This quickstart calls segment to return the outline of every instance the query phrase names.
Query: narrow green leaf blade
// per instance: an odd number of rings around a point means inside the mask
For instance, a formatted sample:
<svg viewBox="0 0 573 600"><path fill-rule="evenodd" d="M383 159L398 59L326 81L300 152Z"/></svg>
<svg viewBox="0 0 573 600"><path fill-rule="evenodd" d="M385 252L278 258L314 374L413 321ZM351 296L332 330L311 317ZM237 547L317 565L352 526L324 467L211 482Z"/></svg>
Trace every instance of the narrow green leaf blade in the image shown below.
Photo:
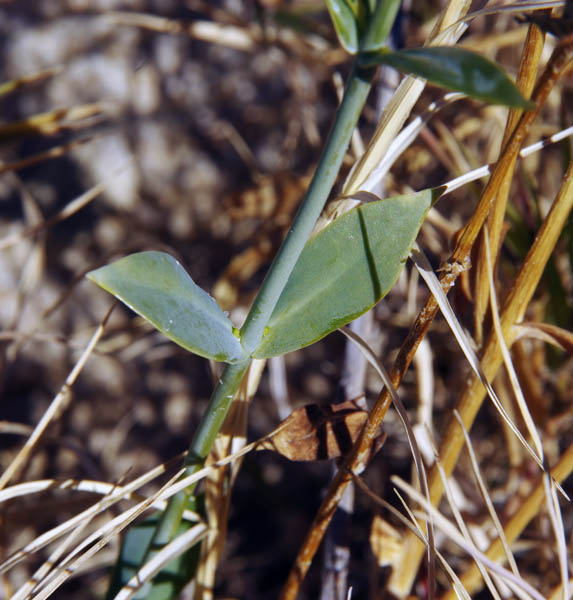
<svg viewBox="0 0 573 600"><path fill-rule="evenodd" d="M358 24L357 19L353 12L352 8L343 0L326 0L327 7L339 41L345 50L351 54L355 54L358 49Z"/></svg>
<svg viewBox="0 0 573 600"><path fill-rule="evenodd" d="M472 98L490 103L528 109L534 106L522 96L518 89L501 68L481 55L463 48L451 47L427 47L388 52L367 54L360 58L365 67L375 64L387 64L403 72L419 76L436 85L455 91L461 92Z"/></svg>
<svg viewBox="0 0 573 600"><path fill-rule="evenodd" d="M245 359L245 353L229 319L209 294L196 285L178 261L166 253L150 251L131 255L89 273L87 277L118 298L133 310L153 324L157 329L184 348L201 356L219 361L234 362Z"/></svg>
<svg viewBox="0 0 573 600"><path fill-rule="evenodd" d="M362 205L346 213L312 238L305 247L272 315L260 345L254 353L254 358L266 358L299 349L315 342L361 315L377 303L393 286L406 260L427 212L441 192L433 190L427 190L415 194L390 198Z"/></svg>

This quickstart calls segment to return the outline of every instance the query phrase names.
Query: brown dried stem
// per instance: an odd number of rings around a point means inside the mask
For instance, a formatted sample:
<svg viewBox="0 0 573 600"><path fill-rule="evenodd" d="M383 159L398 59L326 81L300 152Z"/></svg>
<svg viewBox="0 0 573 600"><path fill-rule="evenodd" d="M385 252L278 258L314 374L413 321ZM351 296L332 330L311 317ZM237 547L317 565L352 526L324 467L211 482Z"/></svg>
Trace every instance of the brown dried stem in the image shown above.
<svg viewBox="0 0 573 600"><path fill-rule="evenodd" d="M545 38L544 33L536 26L531 25L528 29L516 83L524 97L529 98L534 86ZM478 241L479 249L479 257L474 266L474 322L476 343L481 346L484 334L483 327L483 320L488 307L489 289L486 260L482 242ZM489 243L492 266L496 264L498 252L500 247L506 208L512 180L511 174L514 170L512 165L505 180L500 187L488 218ZM512 109L509 114L502 142L502 148L506 144L522 113L521 109Z"/></svg>

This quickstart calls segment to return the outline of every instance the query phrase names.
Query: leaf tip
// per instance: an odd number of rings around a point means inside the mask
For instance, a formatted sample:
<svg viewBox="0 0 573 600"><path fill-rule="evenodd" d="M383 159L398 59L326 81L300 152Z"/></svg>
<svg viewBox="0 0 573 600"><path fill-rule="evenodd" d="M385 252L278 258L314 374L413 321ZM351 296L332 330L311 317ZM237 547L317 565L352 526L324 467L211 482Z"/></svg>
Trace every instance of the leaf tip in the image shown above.
<svg viewBox="0 0 573 600"><path fill-rule="evenodd" d="M85 274L85 277L94 283L98 284L96 285L101 285L100 282L100 271L106 267L101 267L97 269L95 269L90 271Z"/></svg>

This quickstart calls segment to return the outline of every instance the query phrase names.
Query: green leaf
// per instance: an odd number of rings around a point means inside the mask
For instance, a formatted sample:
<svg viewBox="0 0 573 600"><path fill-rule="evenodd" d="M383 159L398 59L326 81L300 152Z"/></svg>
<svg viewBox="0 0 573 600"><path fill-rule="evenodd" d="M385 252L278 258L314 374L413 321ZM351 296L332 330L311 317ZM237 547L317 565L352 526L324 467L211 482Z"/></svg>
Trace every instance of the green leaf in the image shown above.
<svg viewBox="0 0 573 600"><path fill-rule="evenodd" d="M358 49L358 22L356 17L353 12L352 8L343 0L326 0L327 7L337 35L340 42L344 49L351 54L355 54Z"/></svg>
<svg viewBox="0 0 573 600"><path fill-rule="evenodd" d="M130 527L126 534L121 547L120 554L113 570L107 595L105 600L112 600L120 590L135 574L143 561L146 550L150 543L160 514L158 513ZM170 562L140 591L136 597L144 597L148 600L169 600L175 597L193 576L195 572L199 556L200 545L196 545ZM194 523L184 520L178 528L177 535L187 532Z"/></svg>
<svg viewBox="0 0 573 600"><path fill-rule="evenodd" d="M184 348L201 356L219 361L236 362L246 358L246 354L241 345L231 321L219 307L211 296L196 285L178 261L166 253L151 251L131 255L89 273L87 277L118 298L133 310L153 324L157 329Z"/></svg>
<svg viewBox="0 0 573 600"><path fill-rule="evenodd" d="M265 358L296 350L315 342L361 315L377 303L393 286L407 258L427 212L442 190L426 190L415 194L390 198L362 205L346 213L316 235L306 244L271 317L260 345L252 355L256 358Z"/></svg>
<svg viewBox="0 0 573 600"><path fill-rule="evenodd" d="M518 89L501 68L481 55L465 49L453 47L428 47L389 52L368 53L361 56L360 61L363 66L371 66L375 64L387 64L403 72L419 76L438 86L463 93L478 100L520 108L530 109L533 104L524 99Z"/></svg>

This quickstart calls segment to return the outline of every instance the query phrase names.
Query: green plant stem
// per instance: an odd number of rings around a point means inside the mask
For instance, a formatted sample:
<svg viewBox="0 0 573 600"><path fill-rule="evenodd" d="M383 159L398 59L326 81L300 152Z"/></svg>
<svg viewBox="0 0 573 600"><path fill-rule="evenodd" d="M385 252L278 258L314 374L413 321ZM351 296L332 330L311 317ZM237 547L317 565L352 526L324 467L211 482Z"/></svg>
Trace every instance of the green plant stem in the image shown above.
<svg viewBox="0 0 573 600"><path fill-rule="evenodd" d="M333 186L370 89L375 67L363 68L355 62L344 95L315 173L291 227L273 262L241 330L241 342L249 354L255 350L261 340L270 317L306 242L321 212ZM190 447L186 467L186 475L191 475L200 469L225 418L231 403L250 364L248 360L240 363L227 365L213 392L209 405L206 410ZM195 484L172 497L159 522L146 556L145 561L173 538L181 522L183 513L194 490Z"/></svg>
<svg viewBox="0 0 573 600"><path fill-rule="evenodd" d="M216 436L222 425L235 394L250 363L249 361L227 365L220 380L215 387L208 406L205 411L189 450L186 460L185 476L192 475L203 467L203 463L209 452ZM170 500L159 522L150 547L151 551L159 549L173 539L181 521L183 513L187 507L189 499L196 487L195 483L173 496Z"/></svg>
<svg viewBox="0 0 573 600"><path fill-rule="evenodd" d="M338 112L315 173L291 227L268 272L241 330L241 340L244 347L249 353L254 352L261 340L270 317L306 242L321 212L333 186L349 144L352 133L355 128L370 89L371 81L375 71L371 68L361 68L355 62Z"/></svg>

